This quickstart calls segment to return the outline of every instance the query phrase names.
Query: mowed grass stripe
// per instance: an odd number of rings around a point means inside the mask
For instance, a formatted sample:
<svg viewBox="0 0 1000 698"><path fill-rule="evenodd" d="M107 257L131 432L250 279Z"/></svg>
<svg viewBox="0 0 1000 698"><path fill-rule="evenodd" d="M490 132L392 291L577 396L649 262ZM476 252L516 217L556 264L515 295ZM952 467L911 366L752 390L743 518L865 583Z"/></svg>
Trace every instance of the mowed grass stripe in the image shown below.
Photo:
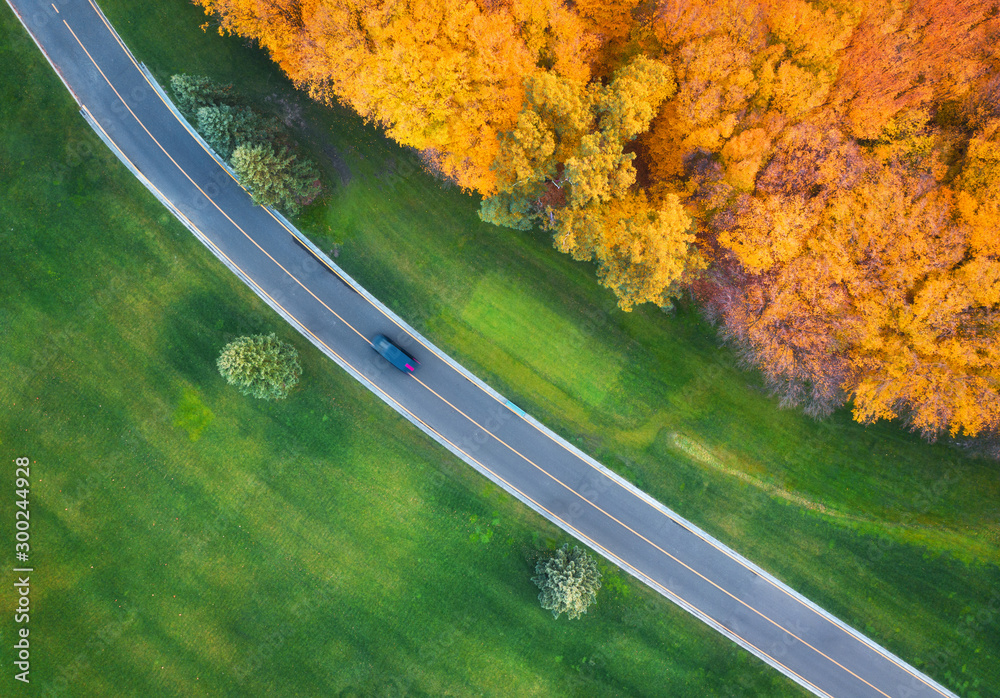
<svg viewBox="0 0 1000 698"><path fill-rule="evenodd" d="M565 319L533 294L518 293L519 289L506 287L508 280L496 275L487 275L474 284L469 300L462 309L461 320L479 331L482 341L501 348L514 359L531 367L541 380L573 393L573 397L586 404L600 403L615 384L621 357L599 344L591 344L587 335L578 328L573 319ZM534 337L530 348L520 339L529 334Z"/></svg>

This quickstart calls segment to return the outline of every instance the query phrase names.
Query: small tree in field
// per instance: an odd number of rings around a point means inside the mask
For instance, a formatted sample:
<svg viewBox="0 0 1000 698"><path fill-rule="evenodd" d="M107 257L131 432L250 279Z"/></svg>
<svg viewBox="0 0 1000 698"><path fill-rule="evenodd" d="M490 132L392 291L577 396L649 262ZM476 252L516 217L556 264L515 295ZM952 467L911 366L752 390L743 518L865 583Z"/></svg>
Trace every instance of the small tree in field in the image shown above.
<svg viewBox="0 0 1000 698"><path fill-rule="evenodd" d="M257 335L241 337L227 345L218 358L217 365L221 374L229 384L236 386L242 394L268 400L283 399L297 383L301 374L301 368L295 348L279 339L275 334Z"/></svg>
<svg viewBox="0 0 1000 698"><path fill-rule="evenodd" d="M574 619L586 612L589 605L595 601L597 593L601 586L601 574L598 569L596 560L585 551L576 546L570 551L568 544L558 549L552 557L538 562L536 566L536 576L531 579L541 590L539 597L542 607L552 611L554 617L558 618L561 613L567 613L569 619Z"/></svg>
<svg viewBox="0 0 1000 698"><path fill-rule="evenodd" d="M245 144L239 146L233 151L231 162L234 171L243 185L248 188L256 203L281 209L293 215L298 212L302 204L314 199L319 190L319 174L311 163L301 159L283 147L277 150L269 144Z"/></svg>

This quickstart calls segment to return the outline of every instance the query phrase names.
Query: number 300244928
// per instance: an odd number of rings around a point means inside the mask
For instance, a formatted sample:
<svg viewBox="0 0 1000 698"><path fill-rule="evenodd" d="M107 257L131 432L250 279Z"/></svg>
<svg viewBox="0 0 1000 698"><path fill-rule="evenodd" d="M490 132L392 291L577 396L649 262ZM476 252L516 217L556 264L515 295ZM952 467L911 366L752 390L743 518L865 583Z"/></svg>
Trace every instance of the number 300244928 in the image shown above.
<svg viewBox="0 0 1000 698"><path fill-rule="evenodd" d="M17 558L21 562L27 562L27 554L30 550L29 541L29 505L30 471L29 467L30 461L27 457L16 458L15 505L20 510L15 512L15 533Z"/></svg>

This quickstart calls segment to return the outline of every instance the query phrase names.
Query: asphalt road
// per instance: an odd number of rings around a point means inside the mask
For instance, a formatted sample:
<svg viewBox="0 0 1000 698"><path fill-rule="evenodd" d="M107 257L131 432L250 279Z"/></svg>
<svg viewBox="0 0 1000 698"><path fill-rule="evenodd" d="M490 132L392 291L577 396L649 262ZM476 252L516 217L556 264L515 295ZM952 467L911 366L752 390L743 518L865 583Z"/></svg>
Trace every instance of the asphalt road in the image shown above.
<svg viewBox="0 0 1000 698"><path fill-rule="evenodd" d="M611 473L520 412L420 337L335 267L304 244L273 214L258 206L175 116L91 0L42 1L8 0L99 133L139 178L223 261L296 328L378 396L466 462L568 532L817 695L844 698L954 695L789 589L757 567ZM399 373L373 351L369 339L380 333L390 336L422 362L418 374Z"/></svg>

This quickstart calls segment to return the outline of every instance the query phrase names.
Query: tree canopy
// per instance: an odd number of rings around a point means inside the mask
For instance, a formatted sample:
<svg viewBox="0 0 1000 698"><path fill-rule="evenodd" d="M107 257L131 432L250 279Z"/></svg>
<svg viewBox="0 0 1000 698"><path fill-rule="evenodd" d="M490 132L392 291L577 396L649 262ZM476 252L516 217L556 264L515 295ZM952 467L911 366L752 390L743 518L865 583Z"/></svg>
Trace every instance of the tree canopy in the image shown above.
<svg viewBox="0 0 1000 698"><path fill-rule="evenodd" d="M240 337L224 347L217 361L217 368L228 383L237 387L242 394L268 400L284 399L298 382L301 372L297 351L291 345L281 341L272 333L267 335L256 335Z"/></svg>
<svg viewBox="0 0 1000 698"><path fill-rule="evenodd" d="M294 153L283 147L277 149L268 143L243 143L232 152L231 164L240 181L248 190L256 203L281 209L293 214L298 212L304 202L314 197L319 188L319 173L311 162L301 159Z"/></svg>
<svg viewBox="0 0 1000 698"><path fill-rule="evenodd" d="M236 95L233 85L229 84L222 85L215 82L205 75L174 74L170 80L176 106L188 120L195 121L198 110L204 107L217 107L221 105L233 105L236 99Z"/></svg>
<svg viewBox="0 0 1000 698"><path fill-rule="evenodd" d="M265 116L246 104L244 99L229 85L219 85L206 76L180 74L170 77L177 107L220 157L227 161L257 203L282 209L293 215L319 195L322 189L319 172L311 160L301 157L290 133L276 117Z"/></svg>
<svg viewBox="0 0 1000 698"><path fill-rule="evenodd" d="M246 107L235 107L225 104L215 106L204 106L196 109L196 128L206 141L223 159L230 160L235 150L240 146L268 142L274 138L278 131L276 120L266 118Z"/></svg>
<svg viewBox="0 0 1000 698"><path fill-rule="evenodd" d="M642 302L666 306L681 292L692 293L784 401L820 416L850 401L859 421L900 417L925 436L995 434L1000 430L1000 359L998 355L1000 234L1000 12L983 0L653 0L401 0L198 0L229 31L257 39L296 82L324 101L339 100L381 125L399 142L422 150L456 183L483 196L481 218L496 225L549 230L557 249L596 264L597 276L627 310Z"/></svg>
<svg viewBox="0 0 1000 698"><path fill-rule="evenodd" d="M566 613L569 619L575 619L586 612L588 608L595 600L601 585L601 574L598 569L596 560L585 551L576 546L571 549L566 543L550 557L539 561L536 566L536 576L531 579L541 590L538 598L543 608L551 611L554 617L558 618L562 613Z"/></svg>

